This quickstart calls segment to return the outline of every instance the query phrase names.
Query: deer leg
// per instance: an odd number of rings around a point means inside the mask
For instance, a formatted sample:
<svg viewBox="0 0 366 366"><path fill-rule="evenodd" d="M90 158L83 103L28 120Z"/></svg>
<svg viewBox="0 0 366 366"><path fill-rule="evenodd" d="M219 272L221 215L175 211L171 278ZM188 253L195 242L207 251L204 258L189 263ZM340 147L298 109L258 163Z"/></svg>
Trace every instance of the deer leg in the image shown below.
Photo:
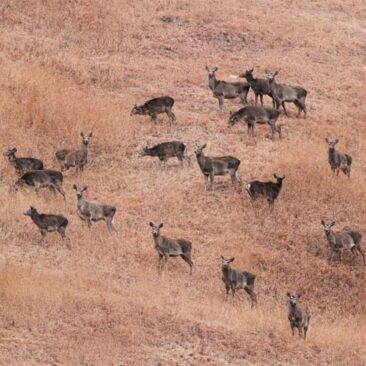
<svg viewBox="0 0 366 366"><path fill-rule="evenodd" d="M259 95L260 97L261 106L263 107L263 95L261 94Z"/></svg>
<svg viewBox="0 0 366 366"><path fill-rule="evenodd" d="M231 288L232 292L232 298L234 298L235 292L236 291L233 287Z"/></svg>
<svg viewBox="0 0 366 366"><path fill-rule="evenodd" d="M190 267L190 273L192 276L193 263L189 255L185 254L182 254L181 257Z"/></svg>
<svg viewBox="0 0 366 366"><path fill-rule="evenodd" d="M176 119L174 113L170 110L172 109L168 109L167 112L166 112L169 118L170 126L172 125L172 121L173 123L175 119Z"/></svg>
<svg viewBox="0 0 366 366"><path fill-rule="evenodd" d="M152 113L150 114L152 122L156 123L157 119L157 117L156 113Z"/></svg>
<svg viewBox="0 0 366 366"><path fill-rule="evenodd" d="M257 105L258 99L258 94L255 94L255 107Z"/></svg>
<svg viewBox="0 0 366 366"><path fill-rule="evenodd" d="M285 113L286 116L288 117L289 116L286 109L284 100L281 104Z"/></svg>
<svg viewBox="0 0 366 366"><path fill-rule="evenodd" d="M224 102L224 98L223 96L219 96L218 99L220 111L224 110L223 109Z"/></svg>
<svg viewBox="0 0 366 366"><path fill-rule="evenodd" d="M254 290L248 287L245 287L244 290L249 294L251 301L251 308L254 308L256 306L257 302L257 297L254 291L252 291Z"/></svg>
<svg viewBox="0 0 366 366"><path fill-rule="evenodd" d="M118 232L114 224L114 215L112 218L108 218L106 221L108 229L113 231Z"/></svg>
<svg viewBox="0 0 366 366"><path fill-rule="evenodd" d="M363 259L363 264L366 265L365 251L364 251L362 247L358 246L357 249L358 252L362 255Z"/></svg>
<svg viewBox="0 0 366 366"><path fill-rule="evenodd" d="M214 191L214 173L212 172L209 177L210 177L210 186L212 191Z"/></svg>
<svg viewBox="0 0 366 366"><path fill-rule="evenodd" d="M303 332L303 337L305 341L306 339L306 338L308 327L306 327L308 326L304 327Z"/></svg>
<svg viewBox="0 0 366 366"><path fill-rule="evenodd" d="M293 337L295 333L295 327L291 322L291 327Z"/></svg>

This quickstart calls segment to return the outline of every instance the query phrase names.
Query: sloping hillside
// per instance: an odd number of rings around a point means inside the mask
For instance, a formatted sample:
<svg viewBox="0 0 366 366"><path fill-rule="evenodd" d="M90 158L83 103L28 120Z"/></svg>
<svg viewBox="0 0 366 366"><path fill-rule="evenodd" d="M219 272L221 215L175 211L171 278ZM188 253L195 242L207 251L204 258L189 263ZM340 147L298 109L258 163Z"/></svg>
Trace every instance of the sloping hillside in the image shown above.
<svg viewBox="0 0 366 366"><path fill-rule="evenodd" d="M66 207L61 197L44 190L38 195L28 190L9 192L17 177L14 170L4 158L0 165L0 231L1 235L0 280L0 365L349 365L366 365L366 281L360 255L353 264L351 256L344 254L344 264L328 263L329 248L320 219L335 220L337 230L350 225L366 235L365 145L366 127L366 105L363 100L366 77L366 6L363 0L287 1L271 0L184 1L6 0L0 4L0 151L17 146L19 156L42 157L47 168L60 169L54 155L59 148L77 148L80 144L79 131L93 131L88 166L80 176L71 170L65 173ZM227 129L229 111L242 107L238 100L226 100L222 114L208 87L205 65L218 66L217 77L225 80L253 66L256 77L264 77L264 69L279 70L278 81L303 86L309 91L307 120L280 116L284 139L270 141L268 126L258 126L256 140L250 138L242 124ZM273 173L286 174L285 184L272 212L263 201L252 206L246 192L233 192L228 177L216 179L214 192L207 191L193 152L196 145L207 143L207 155L232 155L241 159L239 173L242 181L272 179ZM158 260L148 222L164 222L163 235L192 240L195 268L192 277L182 259L171 259L161 277L157 271ZM240 293L226 302L220 267L220 255L236 257L234 266L257 274L258 307L251 311L249 297ZM118 233L110 233L101 221L88 228L77 215L74 183L88 186L87 200L116 205ZM67 215L72 249L68 250L57 234L48 234L47 244L39 244L40 234L30 219L22 214L33 204L39 211ZM292 336L287 317L286 291L302 292L301 305L310 309L312 316L307 342ZM170 95L176 99L174 111L178 119L170 129L166 116L160 115L155 125L146 116L129 116L133 105L159 95ZM156 158L140 157L141 148L172 139L186 142L192 162L181 167L173 158L163 167ZM339 138L339 149L353 156L352 178L334 177L328 165L325 137ZM295 116L297 108L289 106L290 115Z"/></svg>

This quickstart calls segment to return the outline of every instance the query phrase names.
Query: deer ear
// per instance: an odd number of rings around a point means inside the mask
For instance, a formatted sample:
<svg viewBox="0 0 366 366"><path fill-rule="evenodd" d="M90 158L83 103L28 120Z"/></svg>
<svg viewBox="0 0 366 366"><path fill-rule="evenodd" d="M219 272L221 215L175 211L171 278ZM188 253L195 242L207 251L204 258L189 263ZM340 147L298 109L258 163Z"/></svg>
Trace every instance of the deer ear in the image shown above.
<svg viewBox="0 0 366 366"><path fill-rule="evenodd" d="M207 65L206 64L205 68L208 72L209 70L209 69Z"/></svg>
<svg viewBox="0 0 366 366"><path fill-rule="evenodd" d="M73 187L76 191L77 189L77 188L76 184L73 184Z"/></svg>
<svg viewBox="0 0 366 366"><path fill-rule="evenodd" d="M162 222L159 226L159 228L162 228L163 227L163 223Z"/></svg>
<svg viewBox="0 0 366 366"><path fill-rule="evenodd" d="M297 298L299 299L302 295L303 294L297 294Z"/></svg>
<svg viewBox="0 0 366 366"><path fill-rule="evenodd" d="M274 174L274 178L277 179L278 179L278 178L277 174Z"/></svg>
<svg viewBox="0 0 366 366"><path fill-rule="evenodd" d="M233 258L230 258L230 262L233 262L235 259L235 257L231 257Z"/></svg>
<svg viewBox="0 0 366 366"><path fill-rule="evenodd" d="M82 190L83 192L87 190L88 188L86 185Z"/></svg>
<svg viewBox="0 0 366 366"><path fill-rule="evenodd" d="M213 71L215 72L219 69L217 67L214 67Z"/></svg>
<svg viewBox="0 0 366 366"><path fill-rule="evenodd" d="M284 175L283 174L282 180L284 180L286 176Z"/></svg>
<svg viewBox="0 0 366 366"><path fill-rule="evenodd" d="M331 224L331 226L332 228L335 224L334 220Z"/></svg>
<svg viewBox="0 0 366 366"><path fill-rule="evenodd" d="M325 138L326 143L329 143L329 139L327 138Z"/></svg>
<svg viewBox="0 0 366 366"><path fill-rule="evenodd" d="M287 292L287 297L290 297L291 296L290 292Z"/></svg>
<svg viewBox="0 0 366 366"><path fill-rule="evenodd" d="M202 145L202 149L206 148L207 144L203 144L205 145Z"/></svg>
<svg viewBox="0 0 366 366"><path fill-rule="evenodd" d="M81 130L80 135L82 137L84 137L84 134Z"/></svg>
<svg viewBox="0 0 366 366"><path fill-rule="evenodd" d="M152 228L154 225L151 221L149 224Z"/></svg>
<svg viewBox="0 0 366 366"><path fill-rule="evenodd" d="M17 148L13 148L12 151L12 152L16 153L17 152Z"/></svg>
<svg viewBox="0 0 366 366"><path fill-rule="evenodd" d="M339 139L336 139L335 142L336 145L339 141Z"/></svg>
<svg viewBox="0 0 366 366"><path fill-rule="evenodd" d="M228 112L230 113L230 117L231 116L235 113L232 111Z"/></svg>
<svg viewBox="0 0 366 366"><path fill-rule="evenodd" d="M249 70L248 70L251 74L254 70L254 67L253 67Z"/></svg>
<svg viewBox="0 0 366 366"><path fill-rule="evenodd" d="M324 220L321 220L321 224L324 225L325 225L325 224Z"/></svg>
<svg viewBox="0 0 366 366"><path fill-rule="evenodd" d="M279 71L276 71L273 76L274 76L278 75Z"/></svg>
<svg viewBox="0 0 366 366"><path fill-rule="evenodd" d="M89 133L89 137L92 137L93 136L93 132L92 131Z"/></svg>

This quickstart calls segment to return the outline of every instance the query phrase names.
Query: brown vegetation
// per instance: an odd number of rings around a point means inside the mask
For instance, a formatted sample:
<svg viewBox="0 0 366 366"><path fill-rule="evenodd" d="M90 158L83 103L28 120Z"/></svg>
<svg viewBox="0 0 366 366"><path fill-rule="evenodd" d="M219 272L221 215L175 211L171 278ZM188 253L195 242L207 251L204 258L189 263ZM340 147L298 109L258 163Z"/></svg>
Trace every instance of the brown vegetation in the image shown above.
<svg viewBox="0 0 366 366"><path fill-rule="evenodd" d="M328 264L329 248L320 223L321 218L337 221L338 227L351 226L366 235L365 144L366 129L365 78L365 6L363 0L288 1L268 0L189 1L7 0L0 3L0 144L3 151L17 146L19 156L41 157L47 169L59 169L53 153L62 146L78 146L80 130L94 131L86 168L80 176L72 171L65 172L66 209L61 197L45 191L38 196L27 189L11 194L8 188L18 177L5 159L0 166L0 221L1 245L0 282L0 365L366 365L366 282L360 256L354 266L346 254L342 265ZM284 138L280 141L266 138L267 128L258 128L256 140L249 138L243 125L227 130L228 111L240 109L240 101L225 100L225 113L221 113L207 85L206 64L219 67L221 79L253 67L255 77L264 77L264 69L281 70L277 81L302 86L309 91L307 120L280 117ZM234 155L242 161L238 172L242 181L271 179L274 173L287 176L273 212L268 210L266 202L256 202L253 209L245 192L235 194L226 179L217 179L214 193L205 191L202 175L193 155L192 164L181 166L172 159L162 168L157 160L139 157L142 147L169 140L183 140L192 156L195 144L209 143L211 156ZM169 261L162 276L157 271L158 260L148 222L164 222L166 236L188 238L193 242L192 258L196 266L191 277L183 261ZM235 266L257 274L258 307L251 311L247 297L241 294L225 303L225 289L221 280L220 255L235 256ZM78 218L73 183L90 186L89 200L115 203L117 208L116 223L119 233L109 233L105 225L96 222L89 230ZM47 234L48 246L39 245L39 231L22 213L32 205L43 212L65 215L69 220L68 232L73 250L67 249L56 234ZM292 336L287 316L286 291L302 291L302 305L309 307L312 316L306 343ZM165 115L159 115L156 126L143 116L129 116L133 105L164 94L175 98L174 112L177 119L169 129ZM333 177L327 159L325 137L340 138L340 150L353 156L352 177ZM289 105L291 116L297 109ZM266 106L272 102L265 96Z"/></svg>

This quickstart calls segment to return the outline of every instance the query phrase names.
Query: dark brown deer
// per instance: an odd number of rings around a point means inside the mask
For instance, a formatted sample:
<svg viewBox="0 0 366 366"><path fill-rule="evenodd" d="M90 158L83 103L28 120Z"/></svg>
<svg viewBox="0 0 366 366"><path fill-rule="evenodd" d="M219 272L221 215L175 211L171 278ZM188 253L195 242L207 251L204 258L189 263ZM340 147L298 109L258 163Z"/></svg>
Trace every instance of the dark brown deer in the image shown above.
<svg viewBox="0 0 366 366"><path fill-rule="evenodd" d="M224 99L230 99L239 98L244 105L248 104L247 97L250 88L249 84L241 82L236 82L232 83L224 81L217 80L215 74L218 69L218 67L210 68L206 65L206 69L208 73L208 85L212 92L214 97L218 99L220 111L221 109L222 111L224 103Z"/></svg>
<svg viewBox="0 0 366 366"><path fill-rule="evenodd" d="M271 94L275 101L278 109L280 105L282 106L286 116L288 116L288 114L285 106L285 102L291 102L295 104L298 109L298 114L297 116L298 118L303 110L304 114L304 118L306 118L306 107L305 100L307 95L307 91L303 88L299 86L292 86L284 84L276 84L275 77L279 71L273 72L266 70L267 76L269 82Z"/></svg>
<svg viewBox="0 0 366 366"><path fill-rule="evenodd" d="M155 156L159 158L160 162L166 162L170 158L176 157L183 164L183 159L190 160L185 154L186 150L186 145L179 141L169 141L171 142L166 142L156 145L151 148L145 147L142 152L140 156L150 156L155 157Z"/></svg>
<svg viewBox="0 0 366 366"><path fill-rule="evenodd" d="M292 333L294 336L295 328L298 328L299 336L305 340L311 316L308 310L305 310L299 307L298 300L301 296L301 294L294 294L287 292L288 302L289 303L288 307L289 311L288 314L288 318L290 322Z"/></svg>
<svg viewBox="0 0 366 366"><path fill-rule="evenodd" d="M41 235L41 242L44 239L47 232L52 232L57 231L61 235L62 239L67 239L67 245L70 250L69 240L66 234L66 230L68 223L67 218L61 215L42 214L38 213L37 209L31 206L29 210L24 213L25 216L30 216L32 220L36 225L40 231Z"/></svg>
<svg viewBox="0 0 366 366"><path fill-rule="evenodd" d="M61 167L61 171L67 170L71 167L76 167L76 170L80 172L82 171L87 163L89 143L90 138L93 136L92 132L85 135L81 131L80 135L82 139L82 146L81 150L72 150L66 149L60 150L56 152L56 157Z"/></svg>
<svg viewBox="0 0 366 366"><path fill-rule="evenodd" d="M44 165L42 161L41 160L29 157L24 157L20 158L16 157L17 148L12 148L14 149L10 149L4 153L4 156L9 160L10 164L14 166L17 173L22 175L28 171L37 170L42 170L44 169Z"/></svg>
<svg viewBox="0 0 366 366"><path fill-rule="evenodd" d="M157 115L162 113L166 113L169 118L170 126L175 119L176 119L175 115L172 111L172 108L175 102L173 98L168 96L165 96L156 98L150 100L141 105L135 104L130 114L131 115L149 115L152 121L156 123Z"/></svg>
<svg viewBox="0 0 366 366"><path fill-rule="evenodd" d="M231 176L233 186L235 186L238 180L237 175L237 171L240 164L240 160L236 158L231 156L213 157L205 156L203 150L207 146L205 144L196 148L195 153L199 166L206 180L206 185L207 187L208 178L210 178L211 187L213 190L214 176L222 176L228 174Z"/></svg>
<svg viewBox="0 0 366 366"><path fill-rule="evenodd" d="M245 78L253 91L255 95L255 105L257 105L258 96L260 97L260 101L262 106L263 106L263 96L266 95L270 96L272 100L273 108L275 108L275 103L273 98L272 97L268 79L258 79L253 77L253 74L254 68L247 70L239 75L239 77Z"/></svg>
<svg viewBox="0 0 366 366"><path fill-rule="evenodd" d="M252 181L246 185L246 189L252 201L256 200L258 197L262 196L266 198L268 203L270 207L273 207L274 203L280 192L282 188L282 183L286 176L280 177L275 174L274 175L276 182L270 182Z"/></svg>
<svg viewBox="0 0 366 366"><path fill-rule="evenodd" d="M352 157L350 155L338 152L335 147L335 145L340 141L337 139L334 141L332 141L327 138L325 140L328 145L328 161L333 172L334 173L336 172L338 177L340 169L349 179L350 177L352 161Z"/></svg>
<svg viewBox="0 0 366 366"><path fill-rule="evenodd" d="M338 254L340 263L342 263L342 256L343 252L348 250L352 252L354 260L358 251L362 256L364 265L366 265L366 257L362 242L362 234L358 231L347 228L340 232L334 232L332 229L336 222L328 223L321 219L321 223L324 228L325 233L331 249L331 255L329 261L331 261L334 257L334 255Z"/></svg>
<svg viewBox="0 0 366 366"><path fill-rule="evenodd" d="M242 121L246 123L248 127L248 133L249 135L251 130L253 132L251 134L253 138L256 135L255 130L256 124L268 124L271 128L271 138L274 139L274 134L276 131L281 139L281 127L277 124L277 120L280 114L278 110L272 108L251 106L248 106L241 109L234 113L230 112L230 117L228 123L229 128L233 126L240 121Z"/></svg>
<svg viewBox="0 0 366 366"><path fill-rule="evenodd" d="M252 308L256 305L257 301L257 297L254 291L254 287L255 281L256 276L250 272L231 269L230 265L234 260L235 258L228 259L222 256L221 255L222 271L223 275L222 279L225 285L226 292L227 297L231 289L233 298L236 290L242 289L248 293L251 299L251 306Z"/></svg>
<svg viewBox="0 0 366 366"><path fill-rule="evenodd" d="M156 250L157 250L159 257L159 271L161 271L167 262L170 257L175 257L180 256L190 267L190 274L192 274L193 264L191 252L192 250L192 244L190 241L182 239L170 239L166 237L161 235L160 230L163 226L163 224L155 225L151 222L150 223L151 227Z"/></svg>
<svg viewBox="0 0 366 366"><path fill-rule="evenodd" d="M63 189L63 175L60 171L46 170L36 170L34 171L30 171L25 173L15 184L15 190L17 190L17 187L23 187L25 186L34 188L38 194L39 189L44 188L49 188L53 191L59 192L63 197L66 202L65 192Z"/></svg>

